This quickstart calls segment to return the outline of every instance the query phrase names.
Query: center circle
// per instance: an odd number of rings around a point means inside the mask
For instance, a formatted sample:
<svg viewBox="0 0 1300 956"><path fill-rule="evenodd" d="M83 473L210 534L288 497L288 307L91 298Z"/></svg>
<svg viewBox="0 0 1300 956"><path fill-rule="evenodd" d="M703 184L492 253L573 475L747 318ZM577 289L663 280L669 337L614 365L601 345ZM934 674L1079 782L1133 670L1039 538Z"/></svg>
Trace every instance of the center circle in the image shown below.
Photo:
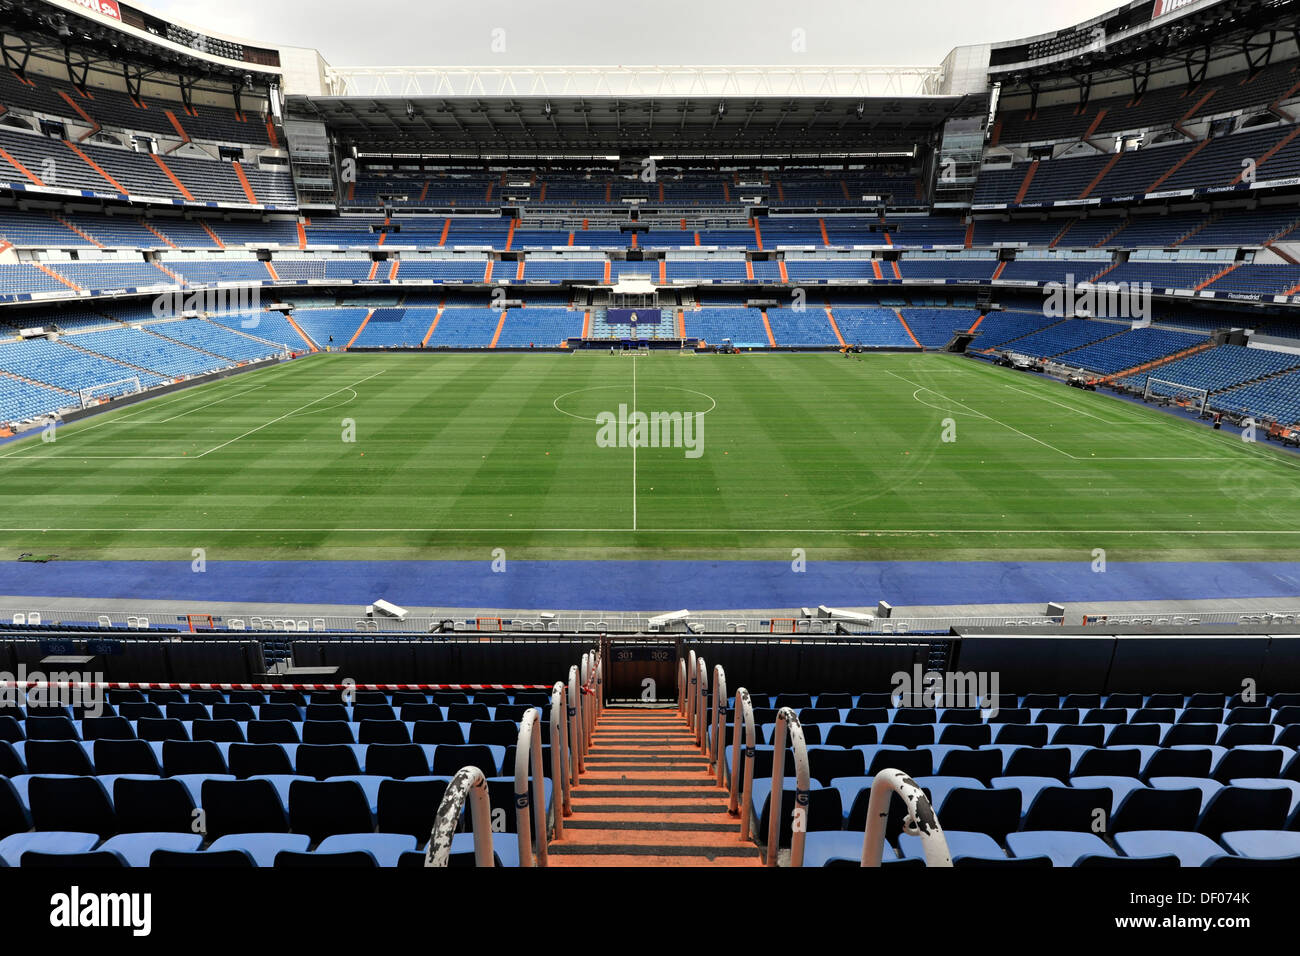
<svg viewBox="0 0 1300 956"><path fill-rule="evenodd" d="M578 411L616 412L619 404L631 404L631 389L626 383L617 385L595 386L576 389L557 396L552 403L555 410L566 416L587 422L599 423L599 419L592 415L579 414ZM647 384L637 387L637 406L629 411L695 413L706 414L717 407L716 400L708 394L692 389L676 386ZM600 396L587 397L588 393L612 392L622 392L621 400L614 400L612 408L599 407ZM682 393L696 397L689 403L698 407L681 407L680 397L676 400L679 407L675 407L672 399L659 397L665 392ZM564 400L581 394L585 397L565 404L578 406L577 412L561 406ZM706 402L708 407L699 407Z"/></svg>

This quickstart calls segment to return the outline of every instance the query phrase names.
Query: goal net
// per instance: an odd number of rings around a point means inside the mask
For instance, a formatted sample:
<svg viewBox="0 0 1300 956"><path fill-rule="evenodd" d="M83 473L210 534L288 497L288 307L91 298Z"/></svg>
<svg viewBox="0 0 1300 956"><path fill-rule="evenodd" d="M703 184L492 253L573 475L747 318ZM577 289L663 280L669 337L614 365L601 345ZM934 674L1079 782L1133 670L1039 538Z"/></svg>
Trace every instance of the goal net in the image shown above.
<svg viewBox="0 0 1300 956"><path fill-rule="evenodd" d="M1143 396L1144 401L1160 404L1174 405L1203 414L1208 400L1208 390L1174 381L1150 377L1146 383Z"/></svg>
<svg viewBox="0 0 1300 956"><path fill-rule="evenodd" d="M101 403L106 400L128 394L132 394L142 391L138 376L133 376L119 380L95 385L80 389L78 393L82 408L88 408Z"/></svg>

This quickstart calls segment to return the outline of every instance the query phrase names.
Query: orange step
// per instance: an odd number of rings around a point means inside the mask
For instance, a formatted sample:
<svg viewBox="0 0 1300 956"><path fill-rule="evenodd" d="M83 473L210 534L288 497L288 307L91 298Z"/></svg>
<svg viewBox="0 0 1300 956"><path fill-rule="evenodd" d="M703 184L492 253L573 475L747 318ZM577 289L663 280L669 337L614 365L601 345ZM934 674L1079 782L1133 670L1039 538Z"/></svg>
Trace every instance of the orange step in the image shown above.
<svg viewBox="0 0 1300 956"><path fill-rule="evenodd" d="M899 309L894 309L899 321L909 337L918 349L923 347L910 328L905 319L902 313Z"/></svg>
<svg viewBox="0 0 1300 956"><path fill-rule="evenodd" d="M285 317L289 324L308 346L311 352L315 353L319 351L318 347L314 344L310 338L300 326L299 326L289 313L285 313Z"/></svg>
<svg viewBox="0 0 1300 956"><path fill-rule="evenodd" d="M1110 158L1079 195L1077 199L1085 199L1089 197L1092 192L1111 171L1124 154L1120 150L1112 154Z"/></svg>
<svg viewBox="0 0 1300 956"><path fill-rule="evenodd" d="M1014 200L1017 205L1023 202L1028 192L1040 165L1040 160L1034 160L1028 168L1017 193Z"/></svg>
<svg viewBox="0 0 1300 956"><path fill-rule="evenodd" d="M846 347L846 343L843 337L833 314L832 307L827 303L825 307L826 315L831 328L841 348Z"/></svg>
<svg viewBox="0 0 1300 956"><path fill-rule="evenodd" d="M230 163L250 204L258 205L259 202L246 175L241 164L237 161Z"/></svg>
<svg viewBox="0 0 1300 956"><path fill-rule="evenodd" d="M121 194L130 192L101 167L79 147L68 140L63 140L65 145L111 186Z"/></svg>
<svg viewBox="0 0 1300 956"><path fill-rule="evenodd" d="M191 203L195 202L194 195L187 190L184 183L179 179L170 166L162 161L162 157L155 152L148 153L165 175L170 180L182 199L188 199ZM212 233L211 228L207 232ZM203 229L207 229L206 225Z"/></svg>
<svg viewBox="0 0 1300 956"><path fill-rule="evenodd" d="M507 310L503 310L501 314L489 347L491 349L495 349L505 324L508 312Z"/></svg>
<svg viewBox="0 0 1300 956"><path fill-rule="evenodd" d="M445 309L445 299L439 305L436 313L425 335L422 340L422 347L427 345L437 327Z"/></svg>
<svg viewBox="0 0 1300 956"><path fill-rule="evenodd" d="M636 866L640 867L729 866L761 867L759 848L748 838L742 840L738 819L727 814L728 791L718 786L684 719L673 708L609 707L597 719L584 770L572 792L573 813L565 821L563 838L549 843L548 854L550 866L571 867Z"/></svg>
<svg viewBox="0 0 1300 956"><path fill-rule="evenodd" d="M357 340L369 321L375 310L370 308L357 329L344 347L344 351L351 347L353 343Z"/></svg>

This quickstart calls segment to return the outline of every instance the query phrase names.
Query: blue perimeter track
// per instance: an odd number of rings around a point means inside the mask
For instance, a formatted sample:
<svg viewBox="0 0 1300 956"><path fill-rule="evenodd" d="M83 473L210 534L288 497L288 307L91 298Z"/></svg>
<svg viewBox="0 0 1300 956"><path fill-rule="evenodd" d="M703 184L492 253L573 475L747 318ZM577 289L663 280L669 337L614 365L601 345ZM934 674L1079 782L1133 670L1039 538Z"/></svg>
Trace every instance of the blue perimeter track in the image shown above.
<svg viewBox="0 0 1300 956"><path fill-rule="evenodd" d="M205 572L195 573L188 561L55 561L44 564L14 561L0 565L0 594L93 599L117 599L294 604L367 605L380 597L403 606L614 611L638 612L689 609L764 609L829 606L868 606L884 599L895 605L1001 604L1300 597L1300 562L1112 562L1103 573L1094 572L1090 562L809 562L804 572L796 573L789 562L717 561L509 561L503 573L493 573L491 561L207 561Z"/></svg>

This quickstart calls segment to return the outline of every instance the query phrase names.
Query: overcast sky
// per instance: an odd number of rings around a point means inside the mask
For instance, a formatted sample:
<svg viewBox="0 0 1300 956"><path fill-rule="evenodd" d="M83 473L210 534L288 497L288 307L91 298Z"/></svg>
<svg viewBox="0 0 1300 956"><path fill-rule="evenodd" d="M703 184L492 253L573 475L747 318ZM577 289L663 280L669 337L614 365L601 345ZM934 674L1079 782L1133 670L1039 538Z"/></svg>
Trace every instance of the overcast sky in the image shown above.
<svg viewBox="0 0 1300 956"><path fill-rule="evenodd" d="M142 0L136 5L202 27L272 44L314 47L334 66L525 65L715 65L786 64L937 65L954 46L1021 38L1060 29L1121 5L1123 0L753 0L656 0L652 3L609 0L273 0ZM798 29L802 31L803 50L795 50Z"/></svg>

